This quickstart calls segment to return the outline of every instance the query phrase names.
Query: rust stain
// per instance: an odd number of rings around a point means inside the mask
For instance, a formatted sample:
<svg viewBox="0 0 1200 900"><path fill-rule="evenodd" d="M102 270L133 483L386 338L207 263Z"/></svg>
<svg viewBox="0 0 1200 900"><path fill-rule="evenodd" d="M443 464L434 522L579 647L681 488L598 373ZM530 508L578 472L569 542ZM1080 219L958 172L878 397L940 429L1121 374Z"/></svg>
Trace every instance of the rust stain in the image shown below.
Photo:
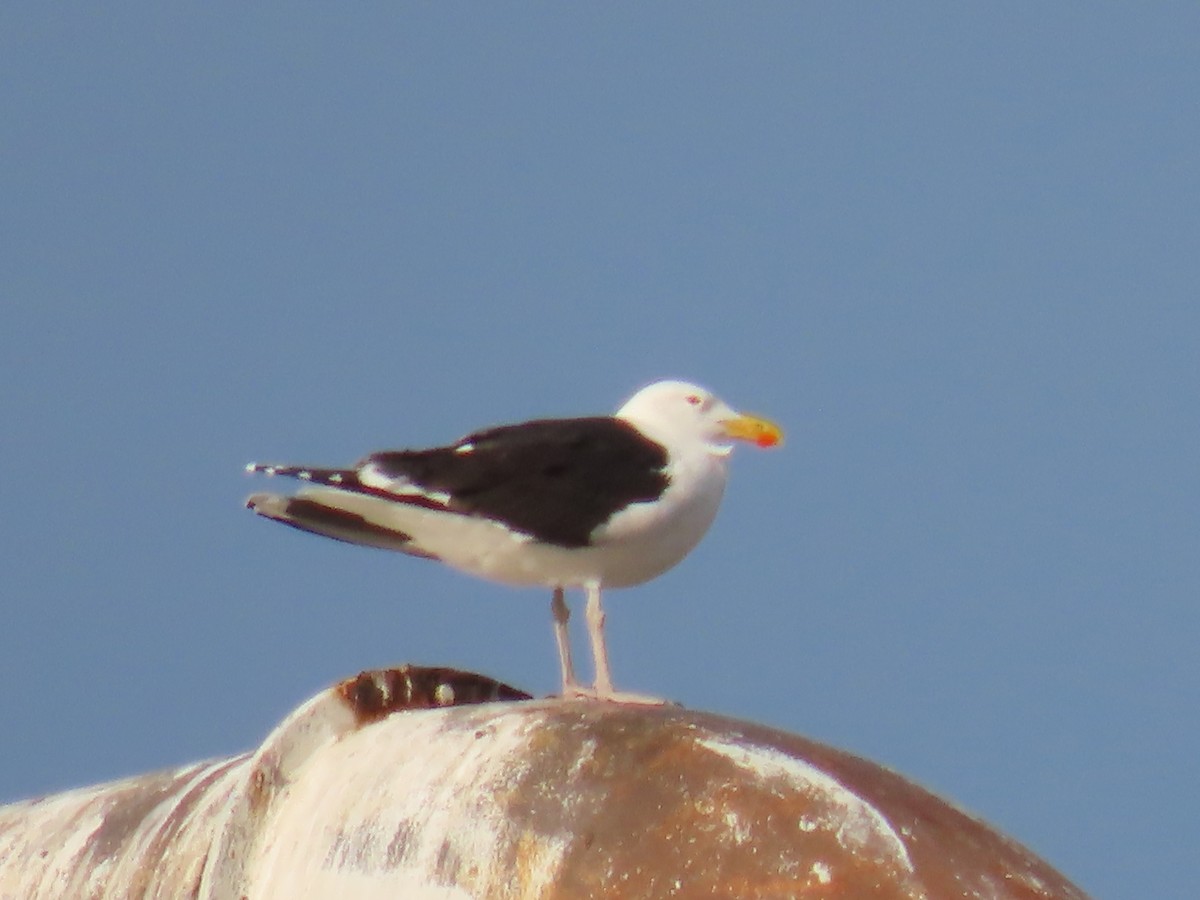
<svg viewBox="0 0 1200 900"><path fill-rule="evenodd" d="M49 811L32 801L0 815L0 896L239 896L283 881L281 896L416 896L486 896L501 900L591 897L683 897L912 900L919 897L992 896L1009 900L1087 900L1081 892L1024 848L906 780L861 758L757 725L686 710L574 701L504 704L418 716L391 716L392 712L526 699L529 695L491 679L450 668L403 667L359 673L307 704L253 755L152 775L59 799ZM227 837L213 844L216 827Z"/></svg>
<svg viewBox="0 0 1200 900"><path fill-rule="evenodd" d="M365 671L338 684L334 691L351 708L360 727L380 720L393 713L406 710L439 708L502 701L519 701L532 699L530 694L485 676L448 667L427 667L405 665L395 668Z"/></svg>

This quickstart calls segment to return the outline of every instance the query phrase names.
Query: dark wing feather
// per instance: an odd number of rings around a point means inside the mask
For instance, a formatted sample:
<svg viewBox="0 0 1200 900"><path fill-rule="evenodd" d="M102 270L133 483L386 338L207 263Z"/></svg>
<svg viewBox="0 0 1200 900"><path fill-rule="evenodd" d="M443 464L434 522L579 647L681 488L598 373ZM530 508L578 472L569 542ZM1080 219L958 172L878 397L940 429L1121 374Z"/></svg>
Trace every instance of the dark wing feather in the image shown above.
<svg viewBox="0 0 1200 900"><path fill-rule="evenodd" d="M370 521L366 517L310 497L294 497L262 493L247 497L246 506L261 516L301 530L353 544L399 551L418 556L429 556L413 544L409 535Z"/></svg>
<svg viewBox="0 0 1200 900"><path fill-rule="evenodd" d="M607 417L539 420L480 431L465 438L456 446L416 451L390 451L373 454L360 463L388 477L403 478L428 491L449 494L452 511L489 517L542 541L568 547L586 546L592 531L630 503L656 500L668 485L666 449L622 420Z"/></svg>

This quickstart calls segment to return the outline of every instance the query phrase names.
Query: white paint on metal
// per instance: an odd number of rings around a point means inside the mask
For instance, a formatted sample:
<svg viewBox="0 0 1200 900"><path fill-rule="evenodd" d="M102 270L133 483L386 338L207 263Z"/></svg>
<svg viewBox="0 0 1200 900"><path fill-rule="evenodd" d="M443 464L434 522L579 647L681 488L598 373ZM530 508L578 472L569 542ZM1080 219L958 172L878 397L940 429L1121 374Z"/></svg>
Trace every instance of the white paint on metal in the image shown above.
<svg viewBox="0 0 1200 900"><path fill-rule="evenodd" d="M964 817L962 836L956 829L922 830L922 803L951 818L961 814L887 772L879 794L861 777L849 788L821 764L745 738L734 723L697 713L553 700L397 712L377 720L360 720L344 692L328 689L298 708L253 753L0 807L0 898L35 900L69 897L222 900L230 898L309 900L411 898L418 900L523 897L551 900L578 895L578 884L606 884L608 896L639 894L729 890L721 875L727 855L774 887L785 883L832 898L863 860L908 897L924 896L925 877L913 867L951 866L961 885L981 896L1080 900L1084 897L1029 853ZM785 824L756 813L756 800L800 802ZM895 812L907 824L896 830L871 798ZM647 757L660 762L649 774L635 769ZM761 853L763 839L774 841L772 853ZM649 819L657 830L639 831Z"/></svg>
<svg viewBox="0 0 1200 900"><path fill-rule="evenodd" d="M729 760L739 767L761 779L782 779L788 781L795 790L822 798L828 812L822 816L802 818L796 825L801 831L830 830L834 832L840 845L854 851L874 851L891 860L903 871L913 872L913 865L903 841L880 811L829 775L803 760L783 753L773 748L732 741L715 735L696 740L698 745Z"/></svg>

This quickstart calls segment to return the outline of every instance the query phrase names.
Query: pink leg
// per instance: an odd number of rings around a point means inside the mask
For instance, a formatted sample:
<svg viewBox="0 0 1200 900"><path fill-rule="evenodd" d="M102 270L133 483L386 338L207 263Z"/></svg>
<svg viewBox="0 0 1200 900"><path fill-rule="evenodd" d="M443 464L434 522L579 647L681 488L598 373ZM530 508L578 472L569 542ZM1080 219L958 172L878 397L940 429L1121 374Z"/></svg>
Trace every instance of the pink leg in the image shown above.
<svg viewBox="0 0 1200 900"><path fill-rule="evenodd" d="M614 693L604 631L606 617L602 607L601 586L594 582L587 585L586 619L595 665L595 691L598 698L611 697Z"/></svg>
<svg viewBox="0 0 1200 900"><path fill-rule="evenodd" d="M593 583L586 586L587 602L585 613L595 666L595 683L593 688L586 688L577 684L572 670L569 685L564 674L564 697L597 700L618 703L648 705L665 705L669 702L659 698L614 691L604 632L605 616L602 606L600 583ZM566 607L563 601L562 606L564 613L561 620L561 633L566 634ZM560 642L560 657L565 659L564 667L570 667L570 652L568 647L564 658ZM556 611L556 635L559 628L559 617Z"/></svg>
<svg viewBox="0 0 1200 900"><path fill-rule="evenodd" d="M563 587L555 587L551 604L555 638L559 656L562 679L562 691L564 696L578 692L579 686L574 669L568 627L570 612L565 600Z"/></svg>

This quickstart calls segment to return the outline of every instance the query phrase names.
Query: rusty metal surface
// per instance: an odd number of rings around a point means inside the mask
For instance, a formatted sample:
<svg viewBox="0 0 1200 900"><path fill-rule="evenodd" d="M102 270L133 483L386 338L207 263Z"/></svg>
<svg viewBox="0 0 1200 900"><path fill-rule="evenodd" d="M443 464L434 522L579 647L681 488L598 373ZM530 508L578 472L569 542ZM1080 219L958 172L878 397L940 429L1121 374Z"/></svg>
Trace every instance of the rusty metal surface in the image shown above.
<svg viewBox="0 0 1200 900"><path fill-rule="evenodd" d="M0 808L0 898L96 897L301 898L363 897L448 898L726 897L731 898L990 898L1076 900L1084 895L1029 851L892 772L821 744L744 722L675 708L615 705L585 701L479 702L522 693L468 672L407 667L352 678L302 704L254 753Z"/></svg>
<svg viewBox="0 0 1200 900"><path fill-rule="evenodd" d="M375 721L397 711L445 707L500 701L529 700L531 695L508 685L474 674L446 667L424 667L406 665L391 669L366 671L339 684L335 689L353 710L359 725Z"/></svg>

